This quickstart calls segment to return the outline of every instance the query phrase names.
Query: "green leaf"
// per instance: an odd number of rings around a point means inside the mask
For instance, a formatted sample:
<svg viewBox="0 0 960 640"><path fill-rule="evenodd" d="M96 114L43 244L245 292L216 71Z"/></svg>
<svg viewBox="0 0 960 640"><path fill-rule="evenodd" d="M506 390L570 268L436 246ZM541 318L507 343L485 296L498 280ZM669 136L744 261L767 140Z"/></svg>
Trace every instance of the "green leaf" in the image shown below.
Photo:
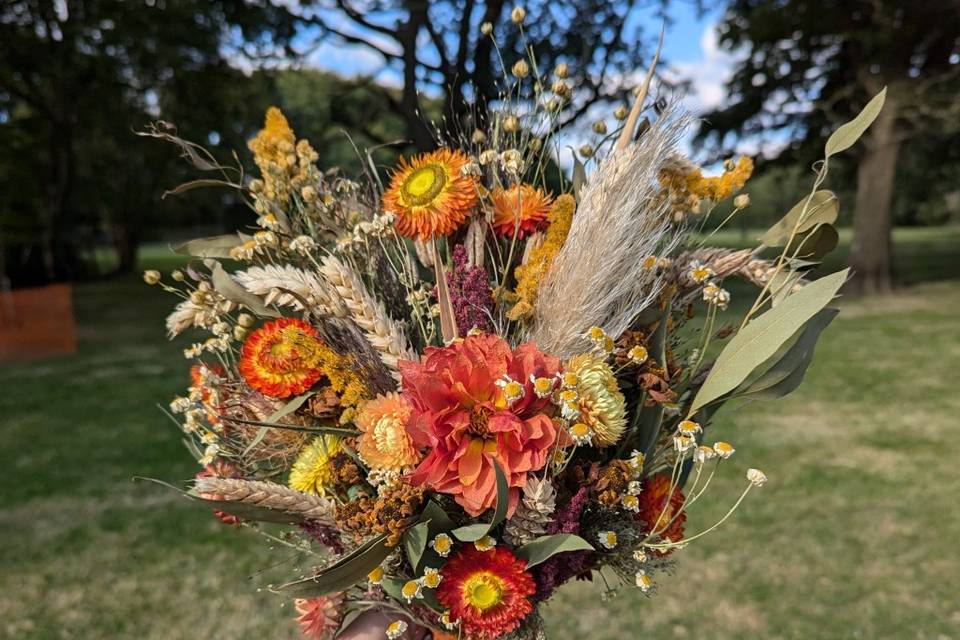
<svg viewBox="0 0 960 640"><path fill-rule="evenodd" d="M429 526L428 522L424 521L412 527L405 532L403 536L403 541L404 547L409 563L413 567L415 572L419 571L421 560L426 549L429 535Z"/></svg>
<svg viewBox="0 0 960 640"><path fill-rule="evenodd" d="M539 537L515 550L515 555L519 558L526 560L528 569L545 561L558 553L577 551L591 551L595 548L584 539L574 534L556 534Z"/></svg>
<svg viewBox="0 0 960 640"><path fill-rule="evenodd" d="M769 369L751 383L742 385L733 393L731 397L748 397L752 399L773 399L785 396L798 388L811 362L817 341L821 333L839 313L838 309L828 308L820 311L805 325L797 339Z"/></svg>
<svg viewBox="0 0 960 640"><path fill-rule="evenodd" d="M762 235L759 239L761 243L770 247L778 247L783 246L788 242L796 227L796 233L802 233L820 224L827 223L833 224L837 219L839 212L839 201L833 192L826 190L818 190L805 197L793 206L788 213Z"/></svg>
<svg viewBox="0 0 960 640"><path fill-rule="evenodd" d="M802 279L804 274L798 271L786 270L782 270L774 274L769 284L769 289L771 296L771 305L774 307L778 306L784 299L792 293L795 285Z"/></svg>
<svg viewBox="0 0 960 640"><path fill-rule="evenodd" d="M825 146L825 156L828 158L851 147L861 136L877 117L881 110L885 101L886 87L870 100L860 113L852 120L839 127L829 138Z"/></svg>
<svg viewBox="0 0 960 640"><path fill-rule="evenodd" d="M235 234L223 235L194 239L181 244L172 249L175 253L203 258L230 258L230 250L242 244L243 240L239 235Z"/></svg>
<svg viewBox="0 0 960 640"><path fill-rule="evenodd" d="M838 233L833 225L824 223L804 233L796 235L787 249L787 254L799 258L809 260L820 260L837 246L839 239Z"/></svg>
<svg viewBox="0 0 960 640"><path fill-rule="evenodd" d="M386 535L382 535L368 542L329 566L313 577L284 584L278 587L273 591L300 598L316 597L342 591L366 579L367 574L380 565L393 549L386 545Z"/></svg>
<svg viewBox="0 0 960 640"><path fill-rule="evenodd" d="M493 460L496 477L497 493L497 502L493 517L489 524L481 523L459 527L451 532L453 536L462 542L474 542L487 535L506 518L506 514L509 506L509 486L505 475L497 462Z"/></svg>
<svg viewBox="0 0 960 640"><path fill-rule="evenodd" d="M278 312L265 306L259 297L247 291L230 276L216 260L207 259L203 262L211 269L211 278L214 289L228 300L244 306L258 316L275 318L281 316Z"/></svg>
<svg viewBox="0 0 960 640"><path fill-rule="evenodd" d="M786 298L782 303L757 317L735 335L721 352L695 398L688 413L692 415L700 408L720 398L743 382L756 368L767 360L809 320L831 301L848 276L849 268L820 279L806 286L798 292Z"/></svg>
<svg viewBox="0 0 960 640"><path fill-rule="evenodd" d="M424 510L421 517L425 521L429 521L431 532L447 532L454 528L454 524L445 511L435 501L430 500Z"/></svg>

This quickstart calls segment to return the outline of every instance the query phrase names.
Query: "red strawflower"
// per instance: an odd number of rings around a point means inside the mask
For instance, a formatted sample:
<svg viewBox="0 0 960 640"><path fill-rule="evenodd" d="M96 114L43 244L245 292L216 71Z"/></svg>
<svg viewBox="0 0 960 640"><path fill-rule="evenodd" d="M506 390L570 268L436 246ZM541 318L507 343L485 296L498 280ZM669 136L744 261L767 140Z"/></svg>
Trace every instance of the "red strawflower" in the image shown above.
<svg viewBox="0 0 960 640"><path fill-rule="evenodd" d="M473 517L496 504L497 497L494 462L498 463L507 478L510 489L510 514L514 510L528 473L539 470L546 464L553 446L563 433L543 411L549 407L549 397L541 398L535 393L531 377L552 378L560 368L559 360L541 352L530 342L512 351L506 341L495 335L477 334L443 348L427 348L421 362L400 361L403 394L413 408L408 429L416 444L430 452L407 479L411 484L451 495Z"/></svg>
<svg viewBox="0 0 960 640"><path fill-rule="evenodd" d="M296 619L300 626L301 634L305 637L317 640L333 638L343 618L343 607L344 597L342 592L328 596L322 596L306 599L295 599L295 608L299 615Z"/></svg>
<svg viewBox="0 0 960 640"><path fill-rule="evenodd" d="M683 539L684 525L687 516L683 508L685 498L679 487L674 487L672 494L670 492L671 478L669 473L662 473L648 477L643 480L639 501L639 510L636 516L636 520L645 524L648 532L654 530L658 532L661 539L676 542ZM667 550L656 552L656 555L668 555L672 550Z"/></svg>
<svg viewBox="0 0 960 640"><path fill-rule="evenodd" d="M517 628L523 619L533 608L529 598L536 590L533 578L526 570L526 563L513 555L508 549L499 546L487 551L480 551L471 545L466 545L441 568L442 580L436 591L438 601L448 610L451 621L457 622L466 637L490 640Z"/></svg>
<svg viewBox="0 0 960 640"><path fill-rule="evenodd" d="M239 370L245 381L253 388L270 397L283 398L300 394L308 390L322 377L323 373L319 366L321 351L324 346L316 329L304 321L294 318L282 318L266 323L247 338L241 351Z"/></svg>
<svg viewBox="0 0 960 640"><path fill-rule="evenodd" d="M235 465L225 460L218 459L194 475L197 479L206 477L227 478L240 478L243 476ZM213 515L223 523L229 525L239 525L241 522L241 518L217 509L213 509ZM209 493L200 493L200 497L205 499L216 500L222 499L221 495Z"/></svg>

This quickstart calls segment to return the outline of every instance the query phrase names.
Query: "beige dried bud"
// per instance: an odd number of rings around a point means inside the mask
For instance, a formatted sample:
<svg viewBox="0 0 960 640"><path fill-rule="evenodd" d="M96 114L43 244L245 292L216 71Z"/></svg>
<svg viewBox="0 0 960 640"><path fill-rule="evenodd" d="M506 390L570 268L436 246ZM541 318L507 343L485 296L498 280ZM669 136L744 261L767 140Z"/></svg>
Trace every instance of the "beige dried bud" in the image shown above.
<svg viewBox="0 0 960 640"><path fill-rule="evenodd" d="M513 23L519 25L523 23L526 17L526 10L521 6L515 6L511 12L510 16Z"/></svg>
<svg viewBox="0 0 960 640"><path fill-rule="evenodd" d="M591 158L594 154L594 150L592 146L587 144L580 147L579 151L580 155L586 158Z"/></svg>
<svg viewBox="0 0 960 640"><path fill-rule="evenodd" d="M503 130L508 133L516 133L520 128L520 124L519 119L513 115L509 115L503 118L502 124Z"/></svg>
<svg viewBox="0 0 960 640"><path fill-rule="evenodd" d="M554 112L560 110L561 104L556 98L550 98L545 104L545 109L549 112Z"/></svg>
<svg viewBox="0 0 960 640"><path fill-rule="evenodd" d="M625 120L628 116L628 110L623 106L619 106L614 112L614 116L617 120L621 121Z"/></svg>
<svg viewBox="0 0 960 640"><path fill-rule="evenodd" d="M237 341L243 341L246 337L248 333L248 330L241 326L237 325L233 327L233 338Z"/></svg>
<svg viewBox="0 0 960 640"><path fill-rule="evenodd" d="M185 276L183 272L179 270L174 270L171 274L172 279L177 282L181 282L185 281Z"/></svg>
<svg viewBox="0 0 960 640"><path fill-rule="evenodd" d="M301 191L301 195L305 203L311 203L316 200L318 195L316 189L310 185L304 187Z"/></svg>
<svg viewBox="0 0 960 640"><path fill-rule="evenodd" d="M538 138L532 138L529 143L529 147L534 153L538 152L542 149L543 143L542 139Z"/></svg>
<svg viewBox="0 0 960 640"><path fill-rule="evenodd" d="M262 180L258 179L253 179L249 184L249 190L255 194L259 193L263 190L264 184Z"/></svg>
<svg viewBox="0 0 960 640"><path fill-rule="evenodd" d="M530 69L528 64L526 60L521 59L516 62L513 66L511 70L512 74L519 79L525 78L529 73Z"/></svg>
<svg viewBox="0 0 960 640"><path fill-rule="evenodd" d="M750 198L749 194L745 193L737 195L734 199L734 204L735 208L740 209L744 209L750 205Z"/></svg>
<svg viewBox="0 0 960 640"><path fill-rule="evenodd" d="M251 314L243 313L238 316L237 320L237 324L242 327L247 328L253 327L255 320Z"/></svg>
<svg viewBox="0 0 960 640"><path fill-rule="evenodd" d="M562 80L556 80L552 85L551 89L553 93L560 97L565 98L570 95L570 88L568 84Z"/></svg>
<svg viewBox="0 0 960 640"><path fill-rule="evenodd" d="M161 276L160 272L156 270L148 270L143 273L143 279L146 284L150 285L154 285L160 282Z"/></svg>
<svg viewBox="0 0 960 640"><path fill-rule="evenodd" d="M568 78L569 72L569 66L565 63L560 63L555 67L554 74L557 78L564 79Z"/></svg>
<svg viewBox="0 0 960 640"><path fill-rule="evenodd" d="M593 123L592 128L594 132L598 134L603 135L607 133L607 124L603 121L598 121Z"/></svg>
<svg viewBox="0 0 960 640"><path fill-rule="evenodd" d="M480 28L482 35L489 36L493 31L493 26L491 22L483 22Z"/></svg>
<svg viewBox="0 0 960 640"><path fill-rule="evenodd" d="M487 139L485 132L479 129L475 129L472 134L471 139L474 144L480 144L484 143Z"/></svg>

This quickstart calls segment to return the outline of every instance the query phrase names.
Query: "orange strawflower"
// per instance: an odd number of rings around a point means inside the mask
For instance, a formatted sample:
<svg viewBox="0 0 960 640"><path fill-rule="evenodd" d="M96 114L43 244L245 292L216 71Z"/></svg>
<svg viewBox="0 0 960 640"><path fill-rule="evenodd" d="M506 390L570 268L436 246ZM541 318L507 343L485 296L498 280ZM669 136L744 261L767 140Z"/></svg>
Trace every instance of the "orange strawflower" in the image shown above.
<svg viewBox="0 0 960 640"><path fill-rule="evenodd" d="M657 533L662 541L678 542L683 539L684 525L687 516L683 508L685 498L679 487L674 487L672 495L670 491L671 478L669 473L660 473L644 479L639 497L639 509L635 518L646 525L648 533L652 531ZM667 555L673 550L667 549L662 551L656 551L655 555Z"/></svg>
<svg viewBox="0 0 960 640"><path fill-rule="evenodd" d="M295 610L299 614L296 620L300 626L300 630L303 637L318 640L332 638L338 630L344 615L344 596L341 592L327 596L322 596L306 599L295 599Z"/></svg>
<svg viewBox="0 0 960 640"><path fill-rule="evenodd" d="M383 211L393 213L396 217L396 231L407 238L424 240L452 233L466 220L476 207L478 201L477 180L472 176L463 174L462 169L469 161L468 157L458 150L441 149L418 155L409 162L401 157L398 169L393 173L390 186L383 198Z"/></svg>
<svg viewBox="0 0 960 640"><path fill-rule="evenodd" d="M526 570L526 563L516 557L502 545L486 551L480 551L470 545L465 545L462 550L452 557L441 569L442 580L436 591L437 599L448 611L451 622L459 623L464 636L484 640L491 640L516 629L520 623L533 609L529 599L536 591L534 579Z"/></svg>
<svg viewBox="0 0 960 640"><path fill-rule="evenodd" d="M381 395L365 404L356 419L355 423L361 434L358 440L357 450L361 458L373 469L398 470L416 464L421 457L406 429L411 413L411 407L398 392Z"/></svg>
<svg viewBox="0 0 960 640"><path fill-rule="evenodd" d="M320 365L325 347L316 329L302 320L291 318L281 318L267 323L249 335L242 348L238 371L251 387L270 397L283 398L303 393L312 387L324 375Z"/></svg>
<svg viewBox="0 0 960 640"><path fill-rule="evenodd" d="M544 228L553 203L553 196L527 184L513 185L508 190L496 189L491 196L493 207L493 225L494 232L503 237L515 237L522 238Z"/></svg>

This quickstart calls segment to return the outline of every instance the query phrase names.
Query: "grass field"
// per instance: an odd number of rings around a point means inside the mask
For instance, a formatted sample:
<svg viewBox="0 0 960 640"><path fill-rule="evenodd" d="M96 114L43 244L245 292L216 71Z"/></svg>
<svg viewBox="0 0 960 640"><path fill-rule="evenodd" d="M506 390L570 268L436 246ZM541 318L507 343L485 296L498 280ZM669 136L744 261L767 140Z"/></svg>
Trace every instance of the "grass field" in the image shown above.
<svg viewBox="0 0 960 640"><path fill-rule="evenodd" d="M707 500L699 502L687 524L693 533L719 518L739 492L747 466L763 468L771 478L723 528L677 555L676 575L666 577L653 600L630 590L606 605L599 602L600 587L585 582L568 585L546 611L550 638L908 638L927 639L960 638L960 508L957 371L960 367L960 279L908 286L890 298L841 302L843 312L822 338L816 360L799 392L776 404L756 404L721 414L713 436L731 441L738 449ZM80 285L74 296L82 347L76 356L0 368L0 638L295 638L296 632L280 599L256 589L267 579L257 573L285 556L251 533L230 531L203 512L156 486L130 481L136 474L176 481L191 477L195 469L172 426L156 407L187 385L179 346L162 339L162 318L174 301L133 278ZM954 276L960 260L960 229L908 232L897 236L897 277L903 283Z"/></svg>

